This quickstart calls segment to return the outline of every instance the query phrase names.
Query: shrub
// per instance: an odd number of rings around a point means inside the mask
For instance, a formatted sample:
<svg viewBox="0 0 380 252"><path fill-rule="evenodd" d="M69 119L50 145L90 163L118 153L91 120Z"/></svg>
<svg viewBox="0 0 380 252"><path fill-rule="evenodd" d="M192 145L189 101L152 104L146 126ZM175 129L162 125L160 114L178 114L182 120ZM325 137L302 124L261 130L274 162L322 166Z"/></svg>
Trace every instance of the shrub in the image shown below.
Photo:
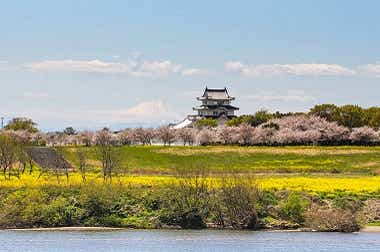
<svg viewBox="0 0 380 252"><path fill-rule="evenodd" d="M0 226L5 227L15 227L19 228L28 227L41 226L43 218L42 212L46 205L47 195L39 190L35 189L27 189L25 190L18 190L8 195L2 202L0 210Z"/></svg>
<svg viewBox="0 0 380 252"><path fill-rule="evenodd" d="M98 221L100 222L102 226L115 227L122 227L123 225L123 218L120 217L116 215L108 215L103 217Z"/></svg>
<svg viewBox="0 0 380 252"><path fill-rule="evenodd" d="M206 218L209 216L211 207L211 196L212 192L205 177L201 175L193 176L195 177L188 177L183 175L178 179L178 183L172 185L168 190L163 200L164 208L165 208L164 213L160 216L161 222L171 225L178 225L183 228L189 228L198 229L206 227Z"/></svg>
<svg viewBox="0 0 380 252"><path fill-rule="evenodd" d="M342 195L338 194L333 200L333 207L335 208L339 208L345 210L350 211L353 213L357 212L358 211L362 208L363 204L361 200L357 197L346 195Z"/></svg>
<svg viewBox="0 0 380 252"><path fill-rule="evenodd" d="M354 232L359 230L360 226L357 221L355 216L352 212L348 210L338 209L326 209L315 207L309 210L305 215L305 226L317 231L321 231L326 232L326 231L333 232Z"/></svg>
<svg viewBox="0 0 380 252"><path fill-rule="evenodd" d="M364 224L376 223L380 223L380 200L378 199L370 199L365 202L364 206L360 211L358 215L359 215L360 222Z"/></svg>
<svg viewBox="0 0 380 252"><path fill-rule="evenodd" d="M83 209L79 208L78 204L74 198L68 199L64 197L60 196L53 200L42 209L41 214L41 218L43 226L53 227L60 226L64 226L79 225L82 219L85 212Z"/></svg>
<svg viewBox="0 0 380 252"><path fill-rule="evenodd" d="M304 219L304 213L309 204L309 201L305 199L301 198L301 196L296 193L292 192L288 195L288 196L284 202L280 203L279 208L279 215L284 219L298 223L303 223Z"/></svg>
<svg viewBox="0 0 380 252"><path fill-rule="evenodd" d="M258 188L252 179L234 176L236 177L229 177L222 180L218 193L218 197L216 206L217 218L220 226L227 226L238 229L246 229L244 228L252 229L256 228L258 223L258 217L255 205L256 205L259 196L259 192Z"/></svg>
<svg viewBox="0 0 380 252"><path fill-rule="evenodd" d="M110 207L113 202L117 201L118 192L117 192L116 188L110 185L96 186L92 186L89 184L81 189L79 200L79 202L82 208L85 209L85 217L87 218L91 217L100 218L111 214L111 210Z"/></svg>

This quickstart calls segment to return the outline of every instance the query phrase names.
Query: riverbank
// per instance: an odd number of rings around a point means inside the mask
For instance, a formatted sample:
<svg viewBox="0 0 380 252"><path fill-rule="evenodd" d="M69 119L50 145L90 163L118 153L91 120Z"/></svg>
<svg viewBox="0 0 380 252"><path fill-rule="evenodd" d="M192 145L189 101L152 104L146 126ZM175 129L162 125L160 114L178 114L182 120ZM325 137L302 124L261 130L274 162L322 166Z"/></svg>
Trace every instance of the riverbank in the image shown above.
<svg viewBox="0 0 380 252"><path fill-rule="evenodd" d="M58 231L77 232L107 232L112 231L127 230L126 228L106 227L56 227L52 228L27 228L7 229L3 229L1 230L16 231L39 231L43 232L50 231Z"/></svg>
<svg viewBox="0 0 380 252"><path fill-rule="evenodd" d="M380 233L380 226L367 226L365 227L360 230L360 232L375 233Z"/></svg>
<svg viewBox="0 0 380 252"><path fill-rule="evenodd" d="M0 188L0 228L7 228L72 227L103 227L147 229L199 229L212 228L219 229L256 230L260 229L279 230L286 230L302 228L313 229L320 231L331 231L354 232L360 229L360 223L371 223L360 217L374 214L378 203L376 199L366 198L362 195L344 194L341 190L332 194L311 194L305 191L271 190L264 190L259 187L253 178L237 177L223 180L217 187L208 178L196 177L187 177L165 186L138 186L108 183L100 184L85 183L78 186L50 186L14 188Z"/></svg>
<svg viewBox="0 0 380 252"><path fill-rule="evenodd" d="M353 232L359 230L360 226L380 220L380 176L376 175L379 168L380 147L312 147L308 146L286 147L240 147L236 146L182 147L126 146L119 149L120 161L110 177L103 177L102 169L94 148L88 149L86 173L82 173L77 170L66 174L58 170L45 170L38 167L26 167L25 172L14 173L9 177L0 177L0 228L70 227L108 227L146 229L173 229L177 228L192 229L216 228L221 229L252 229L287 230L301 228L314 229L320 231L332 231ZM74 167L79 167L76 152L80 147L69 147L64 150L67 158Z"/></svg>
<svg viewBox="0 0 380 252"><path fill-rule="evenodd" d="M79 226L75 227L65 227L43 228L28 228L6 229L0 229L0 230L5 231L25 231L46 232L106 232L119 231L132 230L130 231L137 230L145 230L143 229L126 228L108 227L82 227ZM310 229L303 228L298 229L268 229L250 230L253 232L318 232ZM361 229L357 232L364 233L380 233L380 226L366 226ZM185 230L180 228L162 228L157 230ZM234 230L232 229L208 228L206 230L222 230L226 231L229 230ZM239 231L244 231L243 229ZM153 229L148 229L151 230ZM238 231L240 230L235 230ZM249 230L244 230L247 231Z"/></svg>

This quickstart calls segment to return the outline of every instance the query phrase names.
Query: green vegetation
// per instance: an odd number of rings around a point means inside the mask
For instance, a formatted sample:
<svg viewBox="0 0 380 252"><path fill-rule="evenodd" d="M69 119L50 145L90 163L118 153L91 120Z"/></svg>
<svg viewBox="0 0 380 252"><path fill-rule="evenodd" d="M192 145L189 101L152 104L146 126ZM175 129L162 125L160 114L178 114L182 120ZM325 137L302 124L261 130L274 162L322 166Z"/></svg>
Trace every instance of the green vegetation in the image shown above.
<svg viewBox="0 0 380 252"><path fill-rule="evenodd" d="M229 126L237 126L243 124L247 124L251 126L255 127L261 124L265 123L271 119L276 117L276 114L272 114L265 110L260 110L255 113L256 114L250 115L244 115L237 117L234 118L228 121L227 124Z"/></svg>
<svg viewBox="0 0 380 252"><path fill-rule="evenodd" d="M8 122L8 123L4 128L7 130L13 130L15 131L22 130L26 131L30 133L34 133L38 131L37 126L36 128L37 124L35 122L28 118L13 118L12 120Z"/></svg>
<svg viewBox="0 0 380 252"><path fill-rule="evenodd" d="M345 173L374 175L380 171L380 147L314 147L310 146L298 147L250 147L228 146L198 146L190 147L176 146L172 147L154 146L124 146L118 147L120 167L124 173L162 175L169 174L174 174L177 168L181 168L190 171L196 167L203 166L210 174L220 174L236 172L241 173L326 173L340 174ZM78 147L74 148L68 147L66 150L66 157L78 167L79 161L74 150L77 148L82 148L88 150L88 162L96 167L100 168L101 164L97 160L97 153L95 147Z"/></svg>
<svg viewBox="0 0 380 252"><path fill-rule="evenodd" d="M99 142L95 147L66 147L57 149L77 169L67 174L66 170L47 170L35 165L32 173L20 171L18 176L5 177L0 179L0 227L6 228L81 226L101 226L147 228L163 228L167 227L190 228L201 228L210 227L244 229L274 228L276 229L307 228L325 231L356 231L362 224L379 222L378 209L380 194L380 180L378 176L380 147L258 147L220 146L196 147L131 146L111 147L104 142L104 149ZM30 171L28 163L24 171Z"/></svg>
<svg viewBox="0 0 380 252"><path fill-rule="evenodd" d="M73 135L77 134L76 130L72 127L66 127L63 131L64 134L69 135Z"/></svg>
<svg viewBox="0 0 380 252"><path fill-rule="evenodd" d="M216 119L208 118L204 118L206 119L201 119L196 121L196 127L198 128L211 127L215 127L219 124L218 123Z"/></svg>
<svg viewBox="0 0 380 252"><path fill-rule="evenodd" d="M357 105L348 104L342 106L338 106L334 104L320 104L315 106L309 110L308 114L320 117L325 119L331 122L336 122L340 125L344 126L351 129L357 127L368 126L377 129L380 127L380 107L363 108ZM232 119L227 122L227 126L237 126L243 124L247 124L251 126L255 127L261 124L265 123L271 119L276 118L280 118L292 115L296 115L305 114L300 112L294 113L281 113L279 112L271 113L265 110L260 110L253 114L249 115L243 115Z"/></svg>

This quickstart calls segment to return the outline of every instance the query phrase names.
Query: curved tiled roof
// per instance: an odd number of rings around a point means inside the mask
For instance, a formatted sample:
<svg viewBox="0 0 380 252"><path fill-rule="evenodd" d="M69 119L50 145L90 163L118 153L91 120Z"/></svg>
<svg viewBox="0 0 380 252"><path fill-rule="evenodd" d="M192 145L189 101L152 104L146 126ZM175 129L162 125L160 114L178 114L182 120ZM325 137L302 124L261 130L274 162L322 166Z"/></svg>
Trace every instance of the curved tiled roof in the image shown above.
<svg viewBox="0 0 380 252"><path fill-rule="evenodd" d="M234 98L229 95L227 90L226 88L220 89L211 89L206 87L202 97L198 97L198 99L203 99L220 100L233 100Z"/></svg>

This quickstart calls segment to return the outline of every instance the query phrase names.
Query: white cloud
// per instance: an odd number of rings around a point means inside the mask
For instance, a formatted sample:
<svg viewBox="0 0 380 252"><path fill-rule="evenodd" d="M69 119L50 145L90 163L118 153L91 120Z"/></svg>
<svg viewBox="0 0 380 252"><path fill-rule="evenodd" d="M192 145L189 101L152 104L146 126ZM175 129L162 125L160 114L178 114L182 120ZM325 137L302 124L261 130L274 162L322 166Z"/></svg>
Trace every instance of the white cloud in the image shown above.
<svg viewBox="0 0 380 252"><path fill-rule="evenodd" d="M14 70L17 68L9 63L9 62L4 60L0 60L0 71L7 71Z"/></svg>
<svg viewBox="0 0 380 252"><path fill-rule="evenodd" d="M238 71L238 72L242 71L246 68L248 68L245 65L238 61L232 61L228 62L225 62L224 65L225 69L229 71Z"/></svg>
<svg viewBox="0 0 380 252"><path fill-rule="evenodd" d="M182 71L182 75L185 76L196 76L207 75L208 73L208 71L203 69L193 68L188 68L190 69L186 69Z"/></svg>
<svg viewBox="0 0 380 252"><path fill-rule="evenodd" d="M156 122L161 121L176 120L179 116L166 105L163 101L159 100L152 101L141 102L134 106L129 108L123 109L112 109L90 110L86 111L87 114L94 118L113 123L134 122Z"/></svg>
<svg viewBox="0 0 380 252"><path fill-rule="evenodd" d="M243 94L240 99L253 100L268 102L275 101L289 102L293 101L294 102L307 102L314 101L317 99L316 98L312 96L305 93L305 91L301 90L289 90L283 93L265 92L263 92L255 94Z"/></svg>
<svg viewBox="0 0 380 252"><path fill-rule="evenodd" d="M136 61L131 61L127 63L107 62L99 60L74 60L68 59L66 60L54 60L38 61L24 64L25 68L33 71L44 72L85 72L92 73L115 74L124 74L135 77L153 77L164 76L173 73L179 72L182 67L181 65L174 63L168 60L162 61L144 61L140 62Z"/></svg>
<svg viewBox="0 0 380 252"><path fill-rule="evenodd" d="M160 77L175 73L180 73L185 76L200 75L208 74L206 70L195 68L185 68L181 65L168 60L160 61L141 61L137 59L125 63L111 62L107 62L99 60L77 60L68 59L64 60L51 60L30 62L23 65L28 70L39 72L84 72L91 73L114 74L123 74L134 77Z"/></svg>
<svg viewBox="0 0 380 252"><path fill-rule="evenodd" d="M367 75L378 77L380 77L380 64L369 64L361 66L358 67L359 71Z"/></svg>
<svg viewBox="0 0 380 252"><path fill-rule="evenodd" d="M229 62L225 62L224 66L227 71L237 72L244 76L249 77L268 77L289 75L300 76L346 76L353 75L356 73L355 71L340 65L334 64L279 64L257 65L246 65L238 61L233 61Z"/></svg>
<svg viewBox="0 0 380 252"><path fill-rule="evenodd" d="M23 95L25 98L38 99L48 98L49 96L49 94L45 92L24 92Z"/></svg>
<svg viewBox="0 0 380 252"><path fill-rule="evenodd" d="M145 101L128 108L112 108L106 109L88 108L62 109L58 107L34 108L11 109L12 113L7 115L9 118L22 116L32 118L38 122L44 122L45 125L39 125L43 127L50 123L50 124L56 125L58 121L61 126L67 125L78 126L87 128L104 126L109 125L126 124L159 125L171 122L178 121L182 117L160 100L154 100L152 101Z"/></svg>

